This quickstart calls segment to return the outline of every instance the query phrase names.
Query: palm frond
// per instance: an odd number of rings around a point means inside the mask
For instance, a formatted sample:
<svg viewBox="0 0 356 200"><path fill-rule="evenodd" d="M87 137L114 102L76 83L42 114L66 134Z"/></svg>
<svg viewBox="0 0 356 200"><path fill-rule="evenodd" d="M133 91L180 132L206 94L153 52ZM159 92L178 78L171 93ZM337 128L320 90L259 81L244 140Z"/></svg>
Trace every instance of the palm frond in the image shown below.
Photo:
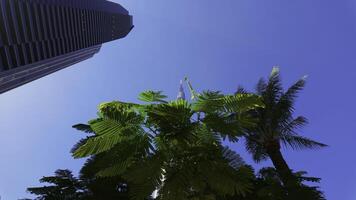
<svg viewBox="0 0 356 200"><path fill-rule="evenodd" d="M160 104L151 108L147 110L147 123L151 125L159 132L161 136L170 137L176 138L176 139L180 138L185 140L192 136L191 131L195 128L195 124L192 121L192 117L194 113L191 109L190 104L186 101L181 99L179 100L173 101L166 104Z"/></svg>
<svg viewBox="0 0 356 200"><path fill-rule="evenodd" d="M105 152L90 157L84 165L80 172L81 176L92 177L97 176L102 177L115 176L119 175L117 171L110 173L110 169L117 168L121 166L128 168L134 162L143 158L150 154L153 150L150 139L148 135L145 135L141 137L132 138L134 139L122 142Z"/></svg>
<svg viewBox="0 0 356 200"><path fill-rule="evenodd" d="M94 138L94 136L89 136L91 137L88 137L81 139L74 145L70 151L72 154L75 152L81 147L87 143L90 138Z"/></svg>
<svg viewBox="0 0 356 200"><path fill-rule="evenodd" d="M239 195L244 196L251 191L253 187L252 182L254 176L252 171L250 167L242 166L237 170L230 168L225 165L215 165L214 173L210 170L212 173L207 173L206 177L211 188L224 196L228 196Z"/></svg>
<svg viewBox="0 0 356 200"><path fill-rule="evenodd" d="M262 96L265 91L266 91L267 85L267 84L264 78L263 78L259 79L259 80L256 86L256 93L261 96Z"/></svg>
<svg viewBox="0 0 356 200"><path fill-rule="evenodd" d="M128 142L134 139L139 139L137 138L141 137L146 134L144 130L142 128L135 126L129 126L125 127L109 127L109 130L106 130L105 133L92 138L89 138L84 145L80 146L72 155L76 158L86 157L92 155L98 154L109 150L119 143L123 143Z"/></svg>
<svg viewBox="0 0 356 200"><path fill-rule="evenodd" d="M300 182L303 182L308 181L306 182L320 183L321 179L316 177L311 177L307 176L306 177L307 173L306 171L299 171L294 173L297 178L298 178Z"/></svg>
<svg viewBox="0 0 356 200"><path fill-rule="evenodd" d="M197 145L211 145L209 144L221 145L221 135L217 134L218 133L213 132L209 129L207 125L203 125L199 126L195 129L193 135L194 133L197 137Z"/></svg>
<svg viewBox="0 0 356 200"><path fill-rule="evenodd" d="M295 134L294 135L288 134L284 134L286 135L282 135L281 139L283 143L286 147L290 147L295 150L310 149L317 149L325 147L327 147L327 145L322 143L317 142L312 140Z"/></svg>
<svg viewBox="0 0 356 200"><path fill-rule="evenodd" d="M267 159L268 159L268 155L265 149L262 144L258 143L256 140L251 137L245 137L245 148L252 156L253 160L257 163L258 163Z"/></svg>
<svg viewBox="0 0 356 200"><path fill-rule="evenodd" d="M222 152L223 157L227 160L230 166L237 170L243 166L245 165L245 163L240 155L236 153L236 152L232 150L228 147L223 147Z"/></svg>
<svg viewBox="0 0 356 200"><path fill-rule="evenodd" d="M235 94L235 95L238 94L248 94L249 92L242 86L238 86L236 91Z"/></svg>
<svg viewBox="0 0 356 200"><path fill-rule="evenodd" d="M282 134L291 134L295 132L295 131L300 129L304 127L304 126L308 124L308 120L303 116L298 116L298 117L290 121L291 120L286 120L288 121L284 123L280 123L280 127L277 128L279 129L278 131Z"/></svg>
<svg viewBox="0 0 356 200"><path fill-rule="evenodd" d="M283 92L283 90L280 76L280 72L278 67L274 67L268 80L268 82L265 89L262 93L263 102L264 102L266 106L271 107L272 107L277 103Z"/></svg>
<svg viewBox="0 0 356 200"><path fill-rule="evenodd" d="M206 92L201 95L196 102L193 103L193 110L199 112L203 112L210 113L217 112L240 113L259 107L263 107L263 104L259 96L251 94L246 94L240 93L233 95L222 95L217 92Z"/></svg>
<svg viewBox="0 0 356 200"><path fill-rule="evenodd" d="M202 111L206 112L211 111L213 112L214 111L218 108L217 107L221 106L221 99L225 96L218 91L203 91L199 97L198 95L198 97L195 102L194 102L192 107L194 111L198 111L196 112Z"/></svg>
<svg viewBox="0 0 356 200"><path fill-rule="evenodd" d="M238 94L230 96L225 96L223 100L223 102L224 108L226 112L239 113L243 113L250 110L260 107L263 107L263 104L260 97L256 95L252 94Z"/></svg>
<svg viewBox="0 0 356 200"><path fill-rule="evenodd" d="M262 179L266 180L268 179L278 181L276 182L281 183L281 179L279 173L278 175L278 171L275 168L271 167L265 167L261 169L260 169L258 173L258 177L262 178Z"/></svg>
<svg viewBox="0 0 356 200"><path fill-rule="evenodd" d="M304 76L291 86L281 97L280 101L285 101L294 102L296 97L299 92L304 89L306 82L306 80L307 76Z"/></svg>
<svg viewBox="0 0 356 200"><path fill-rule="evenodd" d="M289 88L286 92L282 94L277 103L275 109L273 116L276 120L281 121L287 119L293 114L294 110L294 106L297 96L298 93L305 87L306 77L303 77L303 78L299 80Z"/></svg>
<svg viewBox="0 0 356 200"><path fill-rule="evenodd" d="M214 132L220 134L224 140L226 138L233 142L237 142L239 138L238 137L243 135L243 128L240 123L236 118L236 117L232 115L232 116L214 114L210 114L205 117L203 121L206 125L209 128Z"/></svg>
<svg viewBox="0 0 356 200"><path fill-rule="evenodd" d="M142 159L135 164L135 165L131 167L123 174L123 178L128 181L131 186L130 191L130 196L135 200L141 200L152 194L154 190L162 185L162 175L163 173L162 168L164 159L159 155L161 154L157 154L150 157Z"/></svg>
<svg viewBox="0 0 356 200"><path fill-rule="evenodd" d="M153 91L149 90L144 92L139 95L139 100L150 103L155 103L153 102L160 103L167 103L167 101L163 100L167 98L168 97L164 95L163 96L162 91Z"/></svg>
<svg viewBox="0 0 356 200"><path fill-rule="evenodd" d="M119 143L132 140L134 138L140 138L146 134L141 125L143 121L143 117L138 113L132 109L134 105L128 103L118 102L110 102L99 105L99 111L101 118L96 119L89 121L90 128L96 135L95 137L91 137L81 141L72 149L73 155L75 158L84 157L101 153L109 150ZM87 126L80 125L81 130L83 128L89 129L89 127Z"/></svg>
<svg viewBox="0 0 356 200"><path fill-rule="evenodd" d="M110 167L100 171L97 174L97 176L102 177L108 177L119 176L126 172L127 169L133 164L133 160L132 159L128 159L124 161L116 164Z"/></svg>
<svg viewBox="0 0 356 200"><path fill-rule="evenodd" d="M80 131L87 133L94 133L94 132L90 126L91 125L83 124L75 124L77 125L73 125L72 127Z"/></svg>

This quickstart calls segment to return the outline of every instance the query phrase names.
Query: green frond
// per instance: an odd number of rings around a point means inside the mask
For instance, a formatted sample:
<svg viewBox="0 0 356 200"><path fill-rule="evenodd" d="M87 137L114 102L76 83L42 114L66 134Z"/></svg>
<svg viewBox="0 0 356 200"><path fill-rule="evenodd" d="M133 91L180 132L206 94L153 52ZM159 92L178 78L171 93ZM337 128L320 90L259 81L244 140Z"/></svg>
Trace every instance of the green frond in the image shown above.
<svg viewBox="0 0 356 200"><path fill-rule="evenodd" d="M244 196L251 191L253 187L252 182L254 176L252 170L248 167L241 167L237 170L234 169L227 165L221 165L217 164L219 165L214 165L214 168L210 169L204 173L208 184L210 188L223 196L230 196L239 195Z"/></svg>
<svg viewBox="0 0 356 200"><path fill-rule="evenodd" d="M183 168L169 168L165 169L164 177L164 181L159 189L159 196L158 198L177 200L182 200L187 199L189 187L191 186L190 182L189 182L191 178L195 175L191 168L186 166L183 166Z"/></svg>
<svg viewBox="0 0 356 200"><path fill-rule="evenodd" d="M140 129L140 122L143 120L138 116L132 116L128 117L124 117L123 119L119 118L115 119L110 118L106 119L102 119L102 120L95 123L91 124L91 126L95 133L98 135L110 134L115 133L119 134L126 133L126 135L122 135L125 136L129 136L128 134L131 134ZM125 119L128 121L123 121ZM117 116L120 117L122 116Z"/></svg>
<svg viewBox="0 0 356 200"><path fill-rule="evenodd" d="M286 123L281 123L281 124L278 131L282 134L292 134L297 130L298 130L302 128L306 125L308 124L308 120L304 117L302 116L298 116L298 117L290 121L288 119Z"/></svg>
<svg viewBox="0 0 356 200"><path fill-rule="evenodd" d="M268 155L266 151L263 146L259 143L257 143L254 139L246 137L245 140L245 148L252 156L254 161L258 163L260 163L260 162L268 159Z"/></svg>
<svg viewBox="0 0 356 200"><path fill-rule="evenodd" d="M239 137L243 135L243 128L241 125L240 121L238 121L234 115L225 115L211 114L206 116L203 120L207 127L211 129L214 132L220 134L223 139L227 137L230 141L234 142L238 142Z"/></svg>
<svg viewBox="0 0 356 200"><path fill-rule="evenodd" d="M203 92L196 100L193 104L193 106L192 106L194 111L205 111L203 112L209 111L213 112L219 107L223 105L221 105L222 101L222 98L225 96L218 91L203 91Z"/></svg>
<svg viewBox="0 0 356 200"><path fill-rule="evenodd" d="M122 125L127 124L134 123L138 123L142 122L143 118L140 114L136 112L136 108L135 110L131 105L123 104L120 102L109 102L111 103L102 104L99 109L99 113L100 112L103 119L108 119L116 121ZM92 124L96 124L96 121L100 121L100 118L95 120L90 123L89 123L92 127ZM95 129L94 132L96 132L97 133Z"/></svg>
<svg viewBox="0 0 356 200"><path fill-rule="evenodd" d="M236 91L235 94L249 94L249 92L242 86L238 86Z"/></svg>
<svg viewBox="0 0 356 200"><path fill-rule="evenodd" d="M212 144L220 146L221 144L221 137L219 134L212 132L206 125L202 125L197 127L193 134L195 134L197 138L197 145L210 145Z"/></svg>
<svg viewBox="0 0 356 200"><path fill-rule="evenodd" d="M272 107L277 103L283 92L279 68L275 67L274 67L268 80L268 82L261 94L263 99L263 101L267 107Z"/></svg>
<svg viewBox="0 0 356 200"><path fill-rule="evenodd" d="M77 125L73 125L72 127L80 131L87 133L94 133L94 132L90 126L91 125L83 124L75 124Z"/></svg>
<svg viewBox="0 0 356 200"><path fill-rule="evenodd" d="M70 151L72 153L76 152L80 147L86 144L89 139L95 137L93 136L89 136L91 137L87 137L80 140L74 145Z"/></svg>
<svg viewBox="0 0 356 200"><path fill-rule="evenodd" d="M304 76L295 83L290 87L288 89L281 97L281 101L285 101L294 102L297 95L300 91L304 89L306 82L306 80L307 76Z"/></svg>
<svg viewBox="0 0 356 200"><path fill-rule="evenodd" d="M178 137L188 139L185 137L191 137L191 131L195 128L195 124L192 121L193 112L190 107L190 105L187 101L183 100L177 100L167 103L169 104L160 104L151 108L151 109L147 110L147 123L155 127L156 130L161 133L161 136L166 135L164 136L171 137Z"/></svg>
<svg viewBox="0 0 356 200"><path fill-rule="evenodd" d="M259 96L251 94L246 94L240 93L233 95L222 95L217 92L207 92L200 95L197 101L193 103L193 110L200 112L204 112L208 113L217 112L240 113L259 107L263 107L263 104Z"/></svg>
<svg viewBox="0 0 356 200"><path fill-rule="evenodd" d="M167 101L163 100L167 98L168 97L164 95L163 96L162 91L157 91L157 92L149 90L144 92L139 95L139 100L150 103L155 103L153 102L160 103L167 103Z"/></svg>
<svg viewBox="0 0 356 200"><path fill-rule="evenodd" d="M142 106L143 105L132 103L130 103L118 101L111 101L113 102L109 102L101 103L98 107L99 113L105 113L105 112L114 110L121 111L134 112Z"/></svg>
<svg viewBox="0 0 356 200"><path fill-rule="evenodd" d="M166 104L161 104L150 108L152 109L146 111L150 114L154 114L158 116L165 117L172 119L177 119L182 118L186 119L191 117L193 113L191 109L191 108L190 104L186 101L182 99L177 100L173 101L172 101Z"/></svg>
<svg viewBox="0 0 356 200"><path fill-rule="evenodd" d="M322 143L317 142L312 140L298 135L293 135L290 134L286 135L282 135L281 139L283 143L286 147L291 147L291 148L296 150L309 149L317 149L325 147L327 147L327 145Z"/></svg>
<svg viewBox="0 0 356 200"><path fill-rule="evenodd" d="M227 160L230 166L237 170L243 166L245 165L245 163L240 155L236 153L236 152L232 150L228 147L223 147L222 152L223 157Z"/></svg>
<svg viewBox="0 0 356 200"><path fill-rule="evenodd" d="M162 176L163 172L162 170L163 162L163 158L158 154L154 155L145 159L142 159L133 166L129 168L126 173L123 174L123 178L129 182L130 186L130 195L132 199L136 200L140 200L144 199L152 194L154 190L162 185Z"/></svg>
<svg viewBox="0 0 356 200"><path fill-rule="evenodd" d="M84 165L81 171L81 175L84 176L94 177L95 176L105 176L103 177L119 175L117 174L110 174L108 169L118 167L118 165L122 165L128 167L132 163L143 158L150 154L153 150L150 139L147 134L143 136L135 138L121 143L117 145L105 152L90 157ZM104 170L105 172L101 172Z"/></svg>
<svg viewBox="0 0 356 200"><path fill-rule="evenodd" d="M95 132L96 136L87 138L82 140L73 147L72 151L74 158L84 157L101 153L109 150L119 143L124 141L128 141L133 138L137 138L141 134L145 134L141 127L141 123L143 119L133 111L131 110L129 105L118 102L111 102L109 103L101 104L100 109L101 118L95 119L88 122L90 127L81 125L79 128L85 128Z"/></svg>
<svg viewBox="0 0 356 200"><path fill-rule="evenodd" d="M284 93L281 96L276 104L274 111L273 117L279 121L282 121L290 117L294 111L294 106L297 96L297 95L305 86L306 79L304 76L303 78L299 80L294 84Z"/></svg>
<svg viewBox="0 0 356 200"><path fill-rule="evenodd" d="M279 173L278 175L278 171L275 168L271 167L265 167L261 169L260 169L257 176L260 178L264 179L265 180L271 179L277 181L279 183L281 183L281 179Z"/></svg>
<svg viewBox="0 0 356 200"><path fill-rule="evenodd" d="M266 90L267 86L267 84L264 78L263 78L259 79L259 80L256 86L256 93L261 96Z"/></svg>
<svg viewBox="0 0 356 200"><path fill-rule="evenodd" d="M294 173L297 178L298 178L300 182L307 182L320 183L321 179L316 177L309 177L305 176L307 175L307 172L303 171L299 171L295 173Z"/></svg>
<svg viewBox="0 0 356 200"><path fill-rule="evenodd" d="M97 174L97 176L102 177L108 177L119 176L126 172L127 169L132 165L134 161L132 159L128 159L113 166L100 171Z"/></svg>
<svg viewBox="0 0 356 200"><path fill-rule="evenodd" d="M109 150L119 143L129 142L130 140L137 139L145 134L144 130L139 127L135 126L128 126L124 127L120 126L117 126L113 123L107 123L103 122L106 124L113 124L113 126L108 126L107 128L103 126L104 133L92 138L89 138L84 145L80 146L72 155L76 158L86 157L91 155L95 155Z"/></svg>
<svg viewBox="0 0 356 200"><path fill-rule="evenodd" d="M256 95L252 94L237 94L235 95L229 96L225 96L224 100L223 98L224 103L225 111L232 113L236 112L237 113L243 113L245 112L259 107L263 107L264 106L262 102L260 97Z"/></svg>

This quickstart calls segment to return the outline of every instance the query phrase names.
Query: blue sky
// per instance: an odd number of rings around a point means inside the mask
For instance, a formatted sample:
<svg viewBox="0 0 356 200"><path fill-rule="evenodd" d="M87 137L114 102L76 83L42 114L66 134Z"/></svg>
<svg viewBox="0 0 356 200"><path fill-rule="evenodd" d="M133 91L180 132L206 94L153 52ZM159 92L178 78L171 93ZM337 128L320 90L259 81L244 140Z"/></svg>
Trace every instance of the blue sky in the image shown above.
<svg viewBox="0 0 356 200"><path fill-rule="evenodd" d="M100 53L91 59L11 91L0 96L0 195L6 200L10 200L30 196L25 191L26 187L39 185L38 179L45 175L51 175L57 168L68 168L77 172L83 161L72 159L68 151L77 140L84 136L70 127L74 124L84 122L95 117L97 105L101 102L114 100L135 101L138 93L147 89L162 90L172 98L176 96L180 79L187 75L198 90L211 89L233 92L240 84L252 90L259 77L267 76L274 65L280 65L284 82L286 86L304 75L309 75L307 87L298 100L296 114L302 114L309 118L311 124L302 131L304 135L329 144L328 148L322 150L294 152L287 150L283 151L291 167L296 170L307 170L311 175L323 178L321 186L326 193L328 200L356 200L356 194L356 139L355 135L356 69L356 0L335 1L311 0L288 1L282 0L259 1L255 0L157 0L151 1L123 0L118 2L128 9L134 17L135 28L125 39L105 44ZM232 145L252 165L250 157L244 151L241 144ZM257 166L269 166L268 161Z"/></svg>

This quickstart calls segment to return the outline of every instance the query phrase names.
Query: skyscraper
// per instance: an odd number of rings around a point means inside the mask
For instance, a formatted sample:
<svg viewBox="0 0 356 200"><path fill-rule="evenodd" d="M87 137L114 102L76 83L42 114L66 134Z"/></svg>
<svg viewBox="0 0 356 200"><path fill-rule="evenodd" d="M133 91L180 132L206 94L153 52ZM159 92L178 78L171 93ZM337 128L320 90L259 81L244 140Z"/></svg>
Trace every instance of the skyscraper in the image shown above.
<svg viewBox="0 0 356 200"><path fill-rule="evenodd" d="M127 10L120 5L106 0L0 0L0 93L2 93L62 69L87 59L91 57L99 51L103 43L122 38L128 34L133 26L132 19Z"/></svg>

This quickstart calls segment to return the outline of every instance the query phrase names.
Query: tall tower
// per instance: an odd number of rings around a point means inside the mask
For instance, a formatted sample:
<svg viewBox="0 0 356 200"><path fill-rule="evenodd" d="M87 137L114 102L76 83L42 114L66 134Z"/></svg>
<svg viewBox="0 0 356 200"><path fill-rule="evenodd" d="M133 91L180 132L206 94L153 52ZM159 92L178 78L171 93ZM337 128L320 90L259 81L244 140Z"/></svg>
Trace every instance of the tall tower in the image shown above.
<svg viewBox="0 0 356 200"><path fill-rule="evenodd" d="M57 71L92 57L95 54L99 52L102 44L111 41L125 37L131 30L133 26L132 19L127 10L120 5L106 0L0 0L0 94L7 91Z"/></svg>
<svg viewBox="0 0 356 200"><path fill-rule="evenodd" d="M180 99L185 100L186 96L185 98L185 94L183 86L183 80L181 80L180 83L179 91L177 97L177 99Z"/></svg>

